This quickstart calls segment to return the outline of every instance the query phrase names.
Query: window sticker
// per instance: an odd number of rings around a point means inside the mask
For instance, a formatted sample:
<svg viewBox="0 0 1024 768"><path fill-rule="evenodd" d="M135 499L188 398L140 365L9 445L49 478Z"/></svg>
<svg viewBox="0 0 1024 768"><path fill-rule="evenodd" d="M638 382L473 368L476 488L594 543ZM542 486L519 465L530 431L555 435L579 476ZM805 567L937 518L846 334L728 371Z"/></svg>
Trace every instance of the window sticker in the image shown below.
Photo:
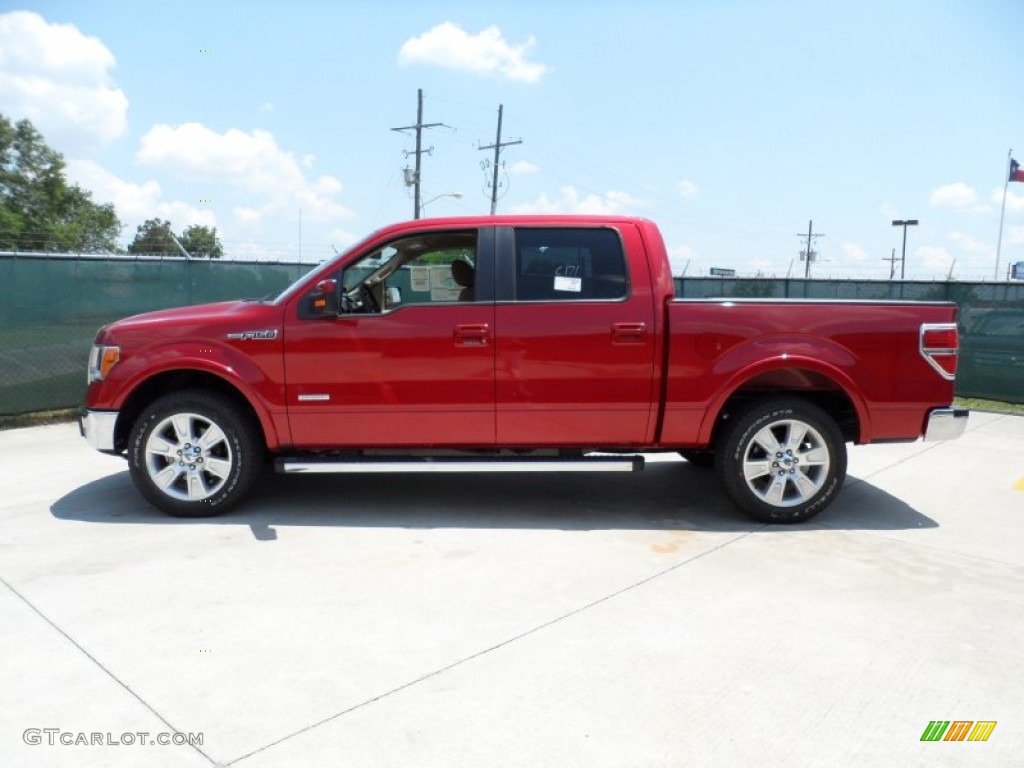
<svg viewBox="0 0 1024 768"><path fill-rule="evenodd" d="M410 270L410 287L412 291L421 292L429 292L431 287L430 266L413 266Z"/></svg>
<svg viewBox="0 0 1024 768"><path fill-rule="evenodd" d="M557 291L578 293L582 291L582 279L578 277L555 276L554 281L554 290Z"/></svg>
<svg viewBox="0 0 1024 768"><path fill-rule="evenodd" d="M457 302L462 289L452 278L450 266L435 266L428 267L431 271L430 282L430 297L432 302Z"/></svg>

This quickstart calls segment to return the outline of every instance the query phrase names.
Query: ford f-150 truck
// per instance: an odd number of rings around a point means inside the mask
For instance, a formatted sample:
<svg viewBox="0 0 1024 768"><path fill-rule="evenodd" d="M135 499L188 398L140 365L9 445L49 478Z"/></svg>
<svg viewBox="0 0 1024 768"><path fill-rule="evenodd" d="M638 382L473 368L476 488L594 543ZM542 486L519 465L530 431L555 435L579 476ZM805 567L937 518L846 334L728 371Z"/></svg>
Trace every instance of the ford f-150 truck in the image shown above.
<svg viewBox="0 0 1024 768"><path fill-rule="evenodd" d="M729 496L740 509L762 522L798 522L810 518L833 501L846 476L846 444L955 438L966 426L968 411L951 406L958 351L955 305L949 303L763 300L678 300L662 235L652 222L632 217L502 216L419 220L386 227L301 279L272 300L237 301L150 312L101 327L91 353L81 429L96 450L126 455L134 483L147 501L174 516L219 514L243 498L271 460L282 473L397 473L475 471L635 471L643 467L643 452L678 452L696 464L713 465Z"/></svg>

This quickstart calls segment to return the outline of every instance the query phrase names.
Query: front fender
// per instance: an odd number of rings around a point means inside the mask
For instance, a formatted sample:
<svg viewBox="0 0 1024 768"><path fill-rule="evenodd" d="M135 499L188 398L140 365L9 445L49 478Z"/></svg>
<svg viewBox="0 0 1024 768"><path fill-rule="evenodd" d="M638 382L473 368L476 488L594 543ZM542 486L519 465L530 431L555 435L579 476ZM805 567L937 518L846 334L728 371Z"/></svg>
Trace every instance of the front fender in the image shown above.
<svg viewBox="0 0 1024 768"><path fill-rule="evenodd" d="M260 422L268 447L272 450L281 444L279 430L274 418L274 411L283 409L284 387L281 378L275 379L249 355L245 354L228 343L204 341L177 341L150 346L113 367L110 377L101 383L111 390L110 407L119 411L128 399L144 385L158 376L178 372L196 372L214 376L233 388L249 403ZM280 345L271 343L266 345L278 347L275 355L269 348L265 350L273 359L280 360ZM273 403L281 403L281 409L274 409Z"/></svg>

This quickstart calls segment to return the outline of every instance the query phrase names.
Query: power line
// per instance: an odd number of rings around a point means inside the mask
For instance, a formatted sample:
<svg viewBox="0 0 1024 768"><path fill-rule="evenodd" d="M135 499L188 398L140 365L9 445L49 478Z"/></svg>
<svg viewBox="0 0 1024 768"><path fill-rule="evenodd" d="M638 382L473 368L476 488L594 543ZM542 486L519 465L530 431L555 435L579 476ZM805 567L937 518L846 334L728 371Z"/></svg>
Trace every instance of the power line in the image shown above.
<svg viewBox="0 0 1024 768"><path fill-rule="evenodd" d="M414 125L392 128L391 130L400 132L410 130L415 130L415 169L410 177L409 169L406 167L406 186L414 186L414 219L420 219L421 199L421 157L424 152L430 154L433 150L433 146L426 150L422 150L422 133L423 129L443 126L443 123L437 123L423 124L423 89L417 89L417 120Z"/></svg>
<svg viewBox="0 0 1024 768"><path fill-rule="evenodd" d="M495 144L479 147L480 151L494 149L493 172L493 177L491 187L491 203L490 214L495 216L496 210L498 183L498 175L500 163L500 151L504 147L523 143L520 139L504 142L501 141L502 122L503 114L503 104L499 104L498 118Z"/></svg>

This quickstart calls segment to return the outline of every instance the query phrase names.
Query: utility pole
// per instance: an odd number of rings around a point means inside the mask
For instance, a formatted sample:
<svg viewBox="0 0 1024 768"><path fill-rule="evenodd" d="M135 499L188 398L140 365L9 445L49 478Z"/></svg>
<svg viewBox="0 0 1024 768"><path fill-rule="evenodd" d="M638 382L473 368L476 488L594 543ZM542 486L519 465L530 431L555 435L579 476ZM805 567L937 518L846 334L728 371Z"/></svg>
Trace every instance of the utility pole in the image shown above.
<svg viewBox="0 0 1024 768"><path fill-rule="evenodd" d="M494 149L493 173L491 195L491 205L490 214L495 216L497 199L498 179L500 152L503 147L522 143L521 139L505 142L501 141L503 106L499 104L496 140L493 145L479 147L480 150Z"/></svg>
<svg viewBox="0 0 1024 768"><path fill-rule="evenodd" d="M809 225L807 234L798 233L797 237L802 238L806 238L806 249L802 256L805 260L805 279L809 278L810 268L810 263L816 254L812 248L814 239L823 237L825 233L813 233L813 221L809 219Z"/></svg>
<svg viewBox="0 0 1024 768"><path fill-rule="evenodd" d="M414 219L420 219L421 181L421 157L424 152L431 153L434 147L430 147L427 151L422 149L422 129L443 126L443 123L437 123L423 124L423 89L418 89L417 121L414 125L392 128L393 131L400 131L415 130L415 168L411 181L406 175L406 184L414 187Z"/></svg>
<svg viewBox="0 0 1024 768"><path fill-rule="evenodd" d="M899 260L895 255L895 248L892 248L892 253L890 258L884 258L881 260L890 262L890 275L889 279L892 280L894 279L895 271L895 263Z"/></svg>

